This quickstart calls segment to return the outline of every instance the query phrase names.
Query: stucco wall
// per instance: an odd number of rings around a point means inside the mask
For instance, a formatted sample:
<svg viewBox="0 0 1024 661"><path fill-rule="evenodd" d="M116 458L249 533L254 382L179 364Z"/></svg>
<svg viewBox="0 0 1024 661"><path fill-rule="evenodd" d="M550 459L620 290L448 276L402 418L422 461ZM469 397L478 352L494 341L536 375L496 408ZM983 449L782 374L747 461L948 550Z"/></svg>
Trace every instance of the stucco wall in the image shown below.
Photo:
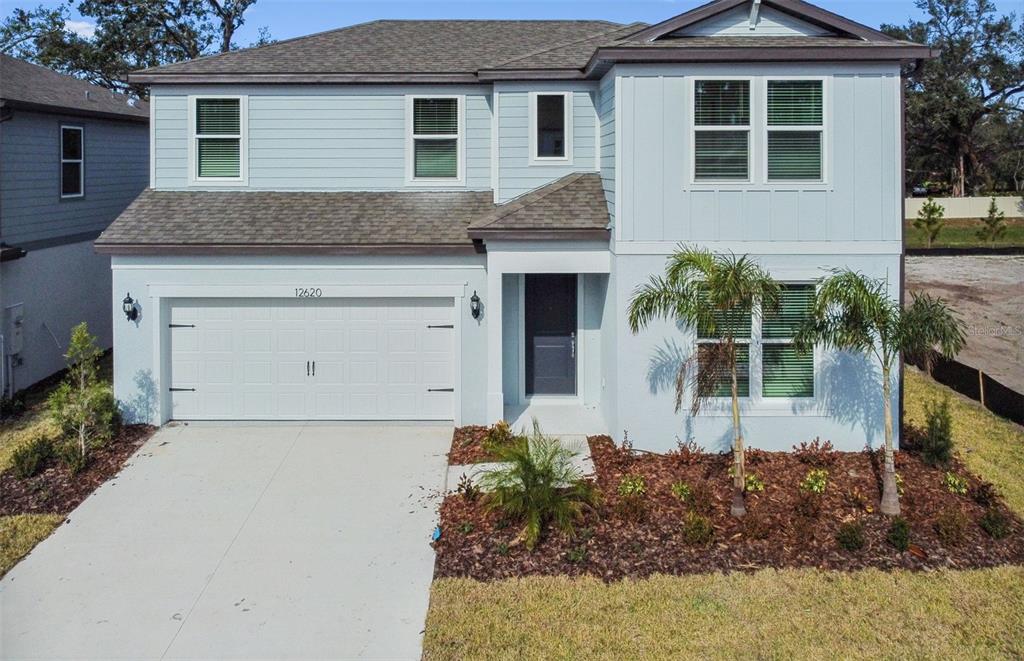
<svg viewBox="0 0 1024 661"><path fill-rule="evenodd" d="M663 273L665 258L661 255L621 255L614 257L615 271L614 284L619 307L614 350L615 400L605 402L609 428L618 441L625 429L636 447L661 451L675 448L677 440L694 440L708 451L725 451L731 442L731 412L725 402L707 407L694 418L686 411L674 413L674 378L680 363L688 358L693 350L693 334L679 329L672 322L658 321L636 335L629 330L625 311L635 287L654 273ZM750 446L773 450L789 450L794 444L819 437L833 442L839 450L858 451L867 443L875 447L883 440L880 371L865 357L823 352L816 361L816 398L796 404L783 404L778 400L745 400L742 407L743 435ZM779 280L810 281L824 274L822 269L845 266L888 281L895 298L899 291L899 255L762 255L755 258ZM757 366L752 364L752 381Z"/></svg>
<svg viewBox="0 0 1024 661"><path fill-rule="evenodd" d="M401 296L410 296L414 287L456 286L465 292L465 298L456 299L456 311L461 337L461 393L455 393L461 400L462 424L485 424L486 360L486 313L478 320L472 318L467 300L474 290L486 291L484 256L454 257L295 257L246 258L242 257L113 257L112 262L114 294L112 302L115 347L114 370L115 392L129 419L159 421L159 404L166 395L167 383L160 383L159 375L169 372L169 366L159 363L161 343L166 346L166 327L169 298L154 299L153 292L169 286L187 286L196 297L218 286L227 292L264 287L321 287L329 298L331 287L350 285L397 285ZM128 322L120 311L120 303L127 291L137 300L140 316L136 322Z"/></svg>
<svg viewBox="0 0 1024 661"><path fill-rule="evenodd" d="M945 218L982 218L987 216L992 197L969 197L967 198L935 198L935 202L943 206ZM1024 217L1024 203L1020 197L995 197L997 208L1004 213L1006 218ZM905 203L906 218L915 218L923 205L927 202L927 198L908 198Z"/></svg>

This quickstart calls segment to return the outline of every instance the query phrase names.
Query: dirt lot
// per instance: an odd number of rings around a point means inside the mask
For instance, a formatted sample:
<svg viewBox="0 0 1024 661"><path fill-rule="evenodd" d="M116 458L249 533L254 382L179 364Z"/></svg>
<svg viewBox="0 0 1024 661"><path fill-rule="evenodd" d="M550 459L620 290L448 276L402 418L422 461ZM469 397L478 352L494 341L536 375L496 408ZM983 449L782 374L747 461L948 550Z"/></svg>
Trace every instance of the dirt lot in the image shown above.
<svg viewBox="0 0 1024 661"><path fill-rule="evenodd" d="M947 300L968 325L968 345L958 358L963 363L982 370L1005 385L1019 392L1024 392L1024 256L956 256L952 257L906 257L906 285L909 290L925 290Z"/></svg>

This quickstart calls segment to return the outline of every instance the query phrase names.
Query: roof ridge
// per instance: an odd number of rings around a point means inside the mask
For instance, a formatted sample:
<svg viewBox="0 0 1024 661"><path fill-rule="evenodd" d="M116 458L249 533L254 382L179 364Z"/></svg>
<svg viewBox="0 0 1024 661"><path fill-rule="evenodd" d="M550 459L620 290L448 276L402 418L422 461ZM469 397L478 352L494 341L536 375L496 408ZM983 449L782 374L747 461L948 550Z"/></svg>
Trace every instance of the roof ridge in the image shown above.
<svg viewBox="0 0 1024 661"><path fill-rule="evenodd" d="M524 54L518 56L514 58L496 63L488 67L481 68L481 70L494 69L501 68L511 63L562 48L578 44L600 37L606 36L626 29L630 29L637 25L643 25L643 22L635 22L627 25L610 23L617 26L612 29L596 33L571 41L561 43L552 47L548 47Z"/></svg>
<svg viewBox="0 0 1024 661"><path fill-rule="evenodd" d="M499 205L497 210L491 213L472 225L477 228L487 227L496 223L509 215L539 202L548 196L563 189L570 184L589 174L596 174L591 172L572 172L554 181L522 194Z"/></svg>

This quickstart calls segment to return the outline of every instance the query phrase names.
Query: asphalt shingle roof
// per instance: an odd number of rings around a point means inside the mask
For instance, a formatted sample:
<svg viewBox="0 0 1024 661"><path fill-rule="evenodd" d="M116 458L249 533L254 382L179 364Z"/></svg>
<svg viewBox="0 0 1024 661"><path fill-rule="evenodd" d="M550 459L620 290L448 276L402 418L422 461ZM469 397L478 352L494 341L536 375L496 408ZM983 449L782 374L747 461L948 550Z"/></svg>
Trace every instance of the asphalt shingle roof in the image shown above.
<svg viewBox="0 0 1024 661"><path fill-rule="evenodd" d="M129 105L129 97L87 82L4 54L0 54L0 100L49 108L105 115L117 115L138 120L147 120L149 115L148 104L137 100L135 106Z"/></svg>
<svg viewBox="0 0 1024 661"><path fill-rule="evenodd" d="M494 232L515 232L537 230L556 232L565 231L569 232L607 230L609 223L609 215L600 175L596 173L573 173L497 207L494 211L472 222L469 227L470 236L481 237Z"/></svg>

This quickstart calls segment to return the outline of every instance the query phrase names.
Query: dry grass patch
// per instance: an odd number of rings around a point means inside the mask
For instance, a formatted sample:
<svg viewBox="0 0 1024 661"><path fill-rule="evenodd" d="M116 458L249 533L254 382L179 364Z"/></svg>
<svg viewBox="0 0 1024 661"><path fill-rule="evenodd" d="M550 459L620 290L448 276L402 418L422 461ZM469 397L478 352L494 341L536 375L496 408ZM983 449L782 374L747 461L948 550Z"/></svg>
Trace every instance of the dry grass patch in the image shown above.
<svg viewBox="0 0 1024 661"><path fill-rule="evenodd" d="M465 579L443 579L434 582L423 650L426 659L667 658L809 658L967 658L1018 657L1024 655L1024 567L1002 567L993 569L923 573L868 571L836 573L813 570L765 570L750 574L667 576L606 584L594 578L534 577L486 583Z"/></svg>
<svg viewBox="0 0 1024 661"><path fill-rule="evenodd" d="M0 473L11 467L12 456L15 450L40 432L44 432L51 437L56 437L57 431L50 419L48 411L43 407L38 407L24 413L13 420L0 424Z"/></svg>
<svg viewBox="0 0 1024 661"><path fill-rule="evenodd" d="M25 514L0 517L0 578L4 575L19 561L31 551L33 547L48 536L64 519L63 515L47 514Z"/></svg>
<svg viewBox="0 0 1024 661"><path fill-rule="evenodd" d="M1019 515L1024 516L1024 447L1024 428L990 413L979 404L936 382L912 367L907 367L905 374L905 414L907 423L923 428L925 423L924 406L927 401L950 397L955 445L964 462L973 473L995 484L1003 495L1007 505Z"/></svg>

